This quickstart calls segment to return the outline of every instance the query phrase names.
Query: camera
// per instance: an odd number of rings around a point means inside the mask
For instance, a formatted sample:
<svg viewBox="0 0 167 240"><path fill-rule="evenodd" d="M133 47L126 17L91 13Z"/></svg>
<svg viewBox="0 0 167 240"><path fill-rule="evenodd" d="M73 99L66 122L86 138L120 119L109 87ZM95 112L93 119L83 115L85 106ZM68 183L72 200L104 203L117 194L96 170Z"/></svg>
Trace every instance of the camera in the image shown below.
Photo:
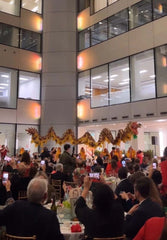
<svg viewBox="0 0 167 240"><path fill-rule="evenodd" d="M2 181L4 183L6 183L9 177L9 173L7 172L3 172Z"/></svg>
<svg viewBox="0 0 167 240"><path fill-rule="evenodd" d="M89 173L89 177L92 178L96 179L100 179L100 173L98 172L94 173Z"/></svg>

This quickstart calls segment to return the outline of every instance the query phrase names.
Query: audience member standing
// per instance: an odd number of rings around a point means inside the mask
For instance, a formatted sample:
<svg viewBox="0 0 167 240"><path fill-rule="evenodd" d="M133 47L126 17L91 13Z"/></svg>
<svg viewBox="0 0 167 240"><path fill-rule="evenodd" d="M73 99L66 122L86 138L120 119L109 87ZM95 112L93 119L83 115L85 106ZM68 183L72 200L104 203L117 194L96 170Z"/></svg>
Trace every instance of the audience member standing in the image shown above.
<svg viewBox="0 0 167 240"><path fill-rule="evenodd" d="M63 164L63 172L65 176L65 181L73 181L72 174L76 166L76 159L70 155L70 152L71 148L70 144L65 144L64 147L64 151L62 155L60 156L60 160L59 162Z"/></svg>

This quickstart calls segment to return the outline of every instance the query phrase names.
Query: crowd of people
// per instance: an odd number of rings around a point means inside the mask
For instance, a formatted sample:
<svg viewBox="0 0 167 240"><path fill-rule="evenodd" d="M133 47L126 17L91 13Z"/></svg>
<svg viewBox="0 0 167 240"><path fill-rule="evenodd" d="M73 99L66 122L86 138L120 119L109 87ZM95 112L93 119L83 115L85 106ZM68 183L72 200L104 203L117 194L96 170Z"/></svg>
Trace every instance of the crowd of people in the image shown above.
<svg viewBox="0 0 167 240"><path fill-rule="evenodd" d="M65 182L74 182L77 187L81 189L81 195L77 200L75 206L75 210L77 218L85 227L85 238L92 239L96 237L100 238L117 237L125 234L127 239L142 240L160 240L167 239L166 233L167 229L165 214L165 210L167 207L167 148L165 148L163 157L159 159L151 159L149 155L145 155L140 151L136 152L131 146L124 157L118 147L113 147L111 152L105 149L91 158L86 156L84 148L81 148L79 155L75 155L73 150L69 144L65 144L63 153L60 148L52 148L50 152L45 146L41 153L34 153L31 157L28 151L22 149L18 157L13 156L9 161L1 160L0 201L0 205L5 205L6 207L0 211L0 225L5 225L8 233L13 235L26 236L36 235L38 240L51 239L62 239L64 238L60 231L59 223L56 214L43 207L43 205L52 201L52 197L55 193L55 187L51 184L52 179L61 180L61 201L67 197L65 193L66 189ZM22 190L27 190L27 201L18 201L18 193ZM107 179L112 178L118 179L116 189L114 189L109 185ZM87 205L86 198L90 190L92 193L92 207ZM4 177L7 172L7 179ZM153 227L153 231L148 231ZM34 214L37 217L33 218Z"/></svg>

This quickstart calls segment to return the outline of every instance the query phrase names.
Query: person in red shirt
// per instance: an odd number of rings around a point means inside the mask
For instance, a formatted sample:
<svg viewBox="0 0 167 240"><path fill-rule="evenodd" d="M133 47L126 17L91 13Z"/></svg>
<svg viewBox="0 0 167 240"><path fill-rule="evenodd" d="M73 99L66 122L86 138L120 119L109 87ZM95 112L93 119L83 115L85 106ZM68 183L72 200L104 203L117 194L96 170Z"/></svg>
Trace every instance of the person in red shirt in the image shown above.
<svg viewBox="0 0 167 240"><path fill-rule="evenodd" d="M2 145L0 150L1 156L1 160L5 160L4 159L6 155L8 151L9 153L9 150L7 146L5 148L5 145Z"/></svg>

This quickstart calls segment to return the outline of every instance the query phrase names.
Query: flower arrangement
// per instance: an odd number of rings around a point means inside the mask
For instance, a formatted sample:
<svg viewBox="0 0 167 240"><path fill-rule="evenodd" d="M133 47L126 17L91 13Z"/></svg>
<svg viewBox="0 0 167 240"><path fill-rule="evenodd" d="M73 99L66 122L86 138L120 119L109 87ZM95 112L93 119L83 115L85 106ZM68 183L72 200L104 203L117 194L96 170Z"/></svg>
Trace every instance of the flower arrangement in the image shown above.
<svg viewBox="0 0 167 240"><path fill-rule="evenodd" d="M141 124L136 122L129 122L124 130L122 129L119 130L117 135L115 139L114 139L110 130L106 128L103 129L100 134L99 137L98 141L96 142L89 132L87 132L81 137L77 139L75 138L74 133L71 129L67 129L65 133L64 133L62 137L57 136L52 126L51 128L50 128L46 136L40 136L38 132L35 128L30 128L26 129L27 133L31 135L33 137L32 138L31 142L35 144L37 146L42 146L48 142L46 141L52 140L56 142L57 144L61 145L67 143L65 142L69 142L73 145L82 144L88 145L89 147L96 148L100 146L106 141L113 144L114 145L120 145L121 141L126 142L132 139L132 137L136 138L138 134L138 130L141 126Z"/></svg>

